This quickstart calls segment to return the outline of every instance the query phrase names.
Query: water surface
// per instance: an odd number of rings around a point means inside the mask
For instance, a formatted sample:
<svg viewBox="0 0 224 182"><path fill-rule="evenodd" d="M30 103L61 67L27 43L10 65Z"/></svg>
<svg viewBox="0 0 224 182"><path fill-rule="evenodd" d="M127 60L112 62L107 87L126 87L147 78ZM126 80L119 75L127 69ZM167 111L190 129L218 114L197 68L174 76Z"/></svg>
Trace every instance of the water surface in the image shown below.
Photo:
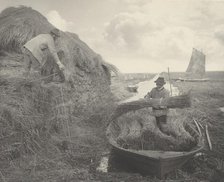
<svg viewBox="0 0 224 182"><path fill-rule="evenodd" d="M144 98L145 95L153 89L156 85L154 81L158 78L158 75L156 75L153 79L141 82L140 82L137 84L138 88L138 92L132 97L124 101L122 101L122 103L127 102L138 100ZM179 95L179 91L177 87L175 87L171 84L168 81L164 86L166 89L170 91L170 94L172 89L172 96L174 96Z"/></svg>

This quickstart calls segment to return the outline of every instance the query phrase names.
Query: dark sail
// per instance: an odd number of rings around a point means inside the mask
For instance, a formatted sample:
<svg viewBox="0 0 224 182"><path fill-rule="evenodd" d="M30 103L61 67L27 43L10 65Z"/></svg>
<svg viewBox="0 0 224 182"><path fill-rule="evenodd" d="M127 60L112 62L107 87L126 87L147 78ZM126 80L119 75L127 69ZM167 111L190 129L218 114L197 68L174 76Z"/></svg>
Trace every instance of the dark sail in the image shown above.
<svg viewBox="0 0 224 182"><path fill-rule="evenodd" d="M192 54L191 57L190 62L186 71L188 76L188 77L193 78L203 78L205 74L205 57L206 57L204 53L200 51L196 50L198 49L193 48Z"/></svg>

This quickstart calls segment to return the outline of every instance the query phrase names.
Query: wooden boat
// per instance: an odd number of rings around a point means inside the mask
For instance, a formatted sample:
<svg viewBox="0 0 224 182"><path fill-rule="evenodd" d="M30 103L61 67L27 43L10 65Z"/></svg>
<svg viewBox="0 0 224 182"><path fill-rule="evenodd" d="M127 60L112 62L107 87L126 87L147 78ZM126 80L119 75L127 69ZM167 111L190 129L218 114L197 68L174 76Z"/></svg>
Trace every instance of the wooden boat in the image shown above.
<svg viewBox="0 0 224 182"><path fill-rule="evenodd" d="M142 150L138 150L126 149L121 147L117 144L116 139L119 134L119 133L114 123L115 122L111 122L108 127L107 130L107 137L109 141L113 148L113 153L119 157L119 161L125 163L137 172L146 175L148 174L156 176L161 179L167 174L174 170L179 168L195 155L195 154L199 152L203 149L203 145L199 145L194 148L190 151L186 152L164 151Z"/></svg>
<svg viewBox="0 0 224 182"><path fill-rule="evenodd" d="M138 86L134 85L129 85L128 87L127 85L127 90L130 92L137 92L138 88Z"/></svg>
<svg viewBox="0 0 224 182"><path fill-rule="evenodd" d="M211 79L203 77L205 76L205 66L206 56L203 52L198 50L194 48L193 47L192 53L189 64L186 71L183 75L183 77L175 78L171 78L172 81L179 82L206 82L211 81L209 80Z"/></svg>
<svg viewBox="0 0 224 182"><path fill-rule="evenodd" d="M206 56L202 51L196 50L198 49L193 48L192 53L188 67L186 71L186 72L188 75L189 79L202 79L204 77L205 73L205 66Z"/></svg>
<svg viewBox="0 0 224 182"><path fill-rule="evenodd" d="M120 162L126 163L127 165L131 167L137 172L144 174L149 174L157 176L159 178L163 178L167 174L174 170L179 168L195 155L196 153L200 152L203 148L203 139L201 135L199 135L197 145L189 151L167 151L145 150L139 150L127 149L122 147L117 143L117 139L121 132L121 128L117 122L117 118L126 113L130 110L136 110L140 109L144 107L150 107L150 101L146 105L146 101L140 100L120 105L114 113L110 122L107 128L106 134L109 142L112 146L113 150L113 153L119 157ZM175 99L181 96L177 96L172 98ZM131 106L128 110L127 106ZM128 122L130 121L125 121Z"/></svg>

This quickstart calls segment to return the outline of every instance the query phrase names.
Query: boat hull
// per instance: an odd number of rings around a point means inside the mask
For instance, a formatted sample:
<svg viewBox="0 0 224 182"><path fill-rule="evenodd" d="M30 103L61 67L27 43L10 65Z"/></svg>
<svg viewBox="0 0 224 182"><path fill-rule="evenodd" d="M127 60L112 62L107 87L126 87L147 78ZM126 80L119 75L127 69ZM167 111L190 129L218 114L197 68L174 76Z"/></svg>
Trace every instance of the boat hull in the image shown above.
<svg viewBox="0 0 224 182"><path fill-rule="evenodd" d="M140 154L129 151L113 146L113 153L118 159L119 157L119 162L123 162L133 170L141 174L146 175L152 175L162 179L166 176L165 175L179 168L195 155L198 151L197 152L186 155L176 157L166 158L165 159L161 158L156 158L144 156Z"/></svg>
<svg viewBox="0 0 224 182"><path fill-rule="evenodd" d="M127 89L129 92L138 92L137 89L138 91L138 86L128 86Z"/></svg>
<svg viewBox="0 0 224 182"><path fill-rule="evenodd" d="M142 150L138 150L126 149L119 146L116 142L116 137L114 137L114 134L112 130L111 132L112 127L114 131L114 127L110 126L111 124L108 126L107 133L107 137L113 149L113 155L116 155L117 161L119 161L119 163L126 163L124 164L133 170L130 171L134 171L144 175L152 175L162 179L169 173L179 168L189 160L197 153L201 151L203 148L203 146L198 146L193 149L190 151L183 152L167 151Z"/></svg>

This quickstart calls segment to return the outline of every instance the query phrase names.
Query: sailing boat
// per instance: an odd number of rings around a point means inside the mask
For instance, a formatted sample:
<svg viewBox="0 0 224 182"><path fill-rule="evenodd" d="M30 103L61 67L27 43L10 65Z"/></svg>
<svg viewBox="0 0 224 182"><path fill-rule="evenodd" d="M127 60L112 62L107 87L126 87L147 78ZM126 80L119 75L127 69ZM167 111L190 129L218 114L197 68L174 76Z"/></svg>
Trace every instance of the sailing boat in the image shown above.
<svg viewBox="0 0 224 182"><path fill-rule="evenodd" d="M185 77L183 78L179 78L173 79L171 80L180 81L187 81L196 82L209 81L209 79L205 78L204 79L205 73L205 64L206 56L203 52L198 50L194 48L193 47L192 53L189 64L185 73Z"/></svg>

